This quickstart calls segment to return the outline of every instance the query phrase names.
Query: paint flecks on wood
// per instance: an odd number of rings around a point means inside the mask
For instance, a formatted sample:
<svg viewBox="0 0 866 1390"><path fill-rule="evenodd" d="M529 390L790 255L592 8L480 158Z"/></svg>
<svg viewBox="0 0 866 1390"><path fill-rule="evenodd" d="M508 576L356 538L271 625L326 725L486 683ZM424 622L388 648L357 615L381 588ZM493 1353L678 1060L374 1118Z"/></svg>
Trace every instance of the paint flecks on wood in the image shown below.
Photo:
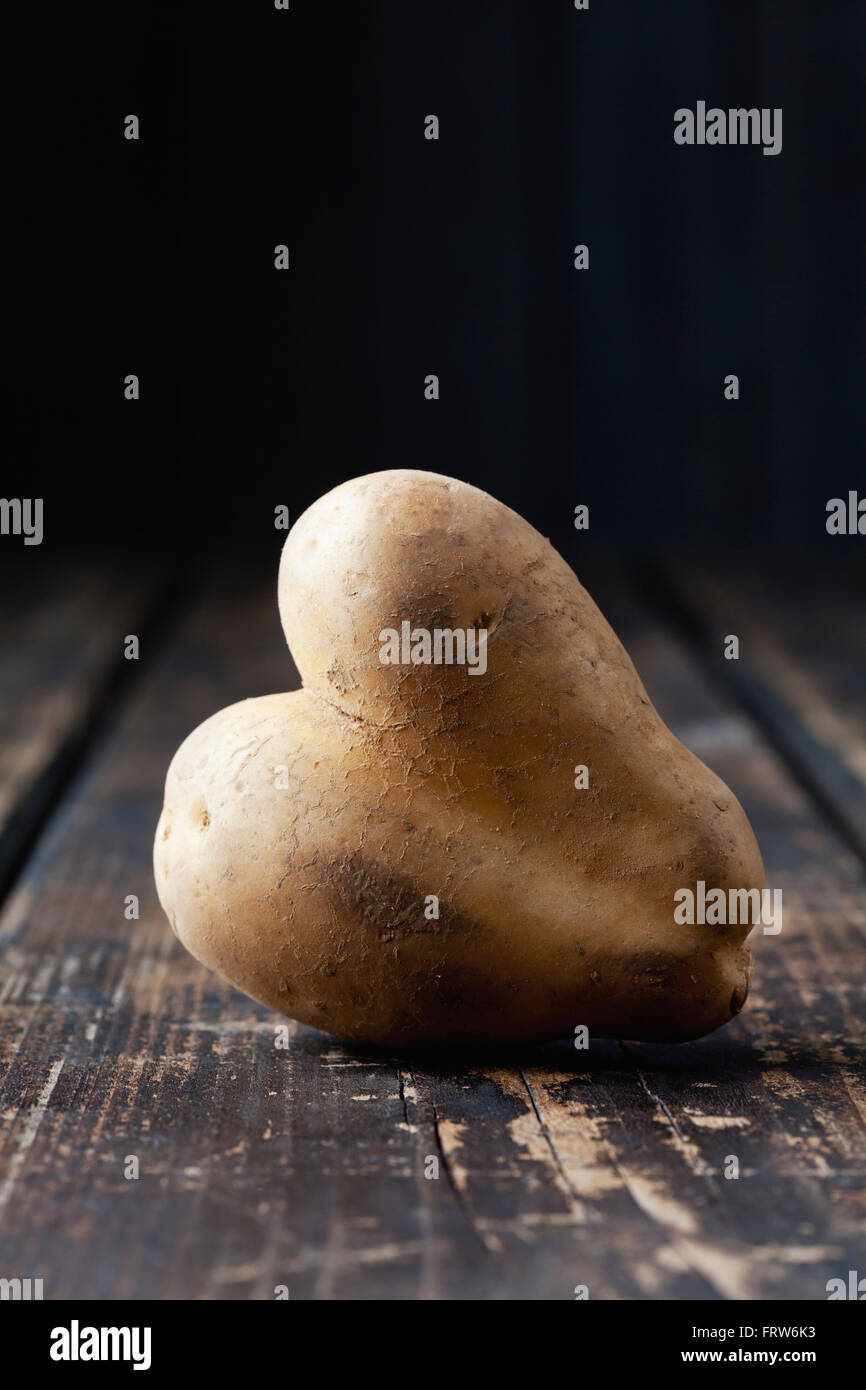
<svg viewBox="0 0 866 1390"><path fill-rule="evenodd" d="M737 791L757 831L771 884L783 887L786 919L780 937L756 937L753 991L744 1011L721 1033L678 1049L602 1041L581 1052L569 1042L504 1054L401 1056L364 1053L307 1029L278 1020L206 973L176 942L156 903L149 856L167 762L184 733L222 704L296 684L272 601L272 575L259 584L236 573L208 584L156 658L142 659L113 721L88 742L9 890L0 918L0 1273L44 1278L46 1298L271 1298L280 1284L296 1299L571 1299L580 1284L595 1298L824 1298L826 1281L866 1261L866 876L851 840L820 808L843 784L835 772L818 796L777 740L737 685L661 601L611 567L585 581L619 631L663 717ZM771 624L784 660L765 658L758 675L808 731L853 778L864 765L857 676L843 673L846 649L855 663L863 634L836 630L821 702L811 701L823 622L809 619L810 680L790 678L799 660L797 620L782 586L748 596L754 623ZM66 729L74 726L103 670L96 648L72 670ZM5 755L21 774L8 792L15 811L33 770L53 756L45 743ZM34 710L51 709L50 672L34 664L29 675ZM685 596L714 622L720 587L703 601L697 582ZM44 612L31 632L56 633L56 615ZM0 707L0 730L18 740L16 719ZM140 919L123 918L127 894L140 898Z"/></svg>

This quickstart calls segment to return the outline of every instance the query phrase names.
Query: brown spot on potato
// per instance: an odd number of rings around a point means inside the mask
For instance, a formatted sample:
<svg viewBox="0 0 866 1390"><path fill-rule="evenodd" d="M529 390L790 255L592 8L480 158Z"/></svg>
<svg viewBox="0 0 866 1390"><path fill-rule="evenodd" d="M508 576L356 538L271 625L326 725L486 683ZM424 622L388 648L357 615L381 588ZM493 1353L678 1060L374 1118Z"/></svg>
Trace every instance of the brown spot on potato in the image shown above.
<svg viewBox="0 0 866 1390"><path fill-rule="evenodd" d="M442 936L459 934L463 940L474 940L482 934L484 927L457 911L444 900L439 901L439 918L428 919L425 915L425 901L435 890L435 885L420 882L409 876L400 876L385 866L356 851L337 861L329 861L324 868L324 882L330 890L334 906L340 915L353 924L357 923L384 942L406 937L423 935Z"/></svg>

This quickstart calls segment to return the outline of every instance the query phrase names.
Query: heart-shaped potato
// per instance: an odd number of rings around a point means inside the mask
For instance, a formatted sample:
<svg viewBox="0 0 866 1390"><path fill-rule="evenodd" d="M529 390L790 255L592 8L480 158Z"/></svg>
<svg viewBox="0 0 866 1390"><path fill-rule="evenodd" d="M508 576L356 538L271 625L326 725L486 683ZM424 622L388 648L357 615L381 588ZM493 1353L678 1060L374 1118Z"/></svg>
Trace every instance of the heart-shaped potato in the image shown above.
<svg viewBox="0 0 866 1390"><path fill-rule="evenodd" d="M676 891L754 890L765 883L760 854L745 814L727 787L671 734L654 709L623 647L568 565L526 521L482 491L441 475L398 469L347 481L318 501L296 522L284 546L279 575L280 616L305 688L241 702L215 714L190 735L172 760L154 851L159 896L176 933L197 958L259 1001L304 1023L357 1041L393 1045L544 1039L587 1027L592 1035L682 1041L708 1033L741 1009L749 984L748 924L677 921ZM587 767L588 786L576 787L576 767Z"/></svg>

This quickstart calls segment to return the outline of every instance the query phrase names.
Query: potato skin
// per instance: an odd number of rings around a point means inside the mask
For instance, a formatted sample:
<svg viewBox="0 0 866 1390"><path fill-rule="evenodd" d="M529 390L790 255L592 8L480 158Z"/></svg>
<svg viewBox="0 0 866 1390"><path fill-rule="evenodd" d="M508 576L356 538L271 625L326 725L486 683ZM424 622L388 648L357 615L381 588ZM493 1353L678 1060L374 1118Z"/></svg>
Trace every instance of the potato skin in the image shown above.
<svg viewBox="0 0 866 1390"><path fill-rule="evenodd" d="M482 491L439 475L400 469L355 479L318 500L295 524L284 546L279 578L280 613L305 689L241 702L214 715L191 734L172 760L154 850L159 897L176 933L196 957L265 1005L310 1025L361 1042L400 1046L545 1039L570 1033L582 1023L596 1036L675 1041L701 1036L728 1020L745 1002L749 976L748 926L676 925L673 892L680 887L761 888L765 878L755 838L734 795L661 723L619 641L566 563L528 523ZM380 662L380 632L405 620L415 628L487 626L487 671L473 676L466 666L399 666ZM573 769L580 762L590 766L590 789L575 791ZM424 911L432 894L438 898L438 918Z"/></svg>

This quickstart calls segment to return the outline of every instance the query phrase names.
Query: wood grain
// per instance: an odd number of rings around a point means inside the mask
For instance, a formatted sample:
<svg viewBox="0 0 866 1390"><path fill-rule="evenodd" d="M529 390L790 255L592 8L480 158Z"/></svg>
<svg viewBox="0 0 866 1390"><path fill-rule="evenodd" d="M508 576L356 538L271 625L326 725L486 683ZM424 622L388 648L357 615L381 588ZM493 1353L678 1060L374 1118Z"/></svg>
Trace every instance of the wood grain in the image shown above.
<svg viewBox="0 0 866 1390"><path fill-rule="evenodd" d="M147 569L130 579L122 567L34 559L29 564L4 557L0 580L3 601L0 607L0 899L75 762L84 754L89 737L98 733L109 700L117 701L136 678L136 663L123 660L124 636L150 631L158 587L153 570Z"/></svg>
<svg viewBox="0 0 866 1390"><path fill-rule="evenodd" d="M699 560L682 568L667 562L662 569L673 602L701 645L710 669L715 667L760 724L766 736L779 748L854 850L866 863L866 623L866 568L843 551L841 555L797 566L778 561L760 568L749 561L721 574ZM740 638L740 659L725 661L722 650L727 633Z"/></svg>
<svg viewBox="0 0 866 1390"><path fill-rule="evenodd" d="M179 947L158 909L151 878L150 848L167 761L185 732L223 703L296 684L277 619L272 574L260 584L228 573L208 587L158 661L141 663L140 687L58 808L0 917L0 1275L44 1278L46 1298L271 1298L281 1284L299 1299L571 1299L585 1285L592 1299L771 1297L823 1300L826 1280L866 1262L866 1086L863 1073L866 897L863 868L740 705L655 615L620 574L592 589L627 644L653 698L676 732L729 782L753 819L772 884L784 888L783 934L756 938L753 994L742 1015L712 1038L676 1048L598 1041L581 1053L568 1042L506 1054L399 1056L357 1050L294 1024L278 1047L280 1021L209 975ZM140 897L140 921L123 919L127 894ZM123 1177L129 1155L139 1159L140 1179ZM723 1176L732 1155L740 1165L737 1180Z"/></svg>

